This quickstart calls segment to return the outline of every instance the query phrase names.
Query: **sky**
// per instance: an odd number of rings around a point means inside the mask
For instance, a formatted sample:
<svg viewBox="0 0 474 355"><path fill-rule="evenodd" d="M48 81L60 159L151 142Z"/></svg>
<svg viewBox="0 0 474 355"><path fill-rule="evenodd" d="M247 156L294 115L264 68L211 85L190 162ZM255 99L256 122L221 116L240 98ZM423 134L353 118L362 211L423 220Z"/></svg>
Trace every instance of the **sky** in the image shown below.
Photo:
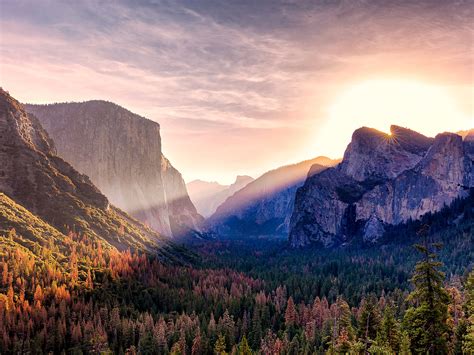
<svg viewBox="0 0 474 355"><path fill-rule="evenodd" d="M322 1L210 0L166 1L152 0L118 1L0 0L0 85L23 103L44 103L101 99L112 101L134 112L160 123L163 151L187 181L198 179L231 183L238 174L257 176L273 168L322 155L334 158L341 157L354 129L364 125L387 131L392 123L411 128L431 136L443 131L455 131L474 127L474 1L375 1L363 0Z"/></svg>

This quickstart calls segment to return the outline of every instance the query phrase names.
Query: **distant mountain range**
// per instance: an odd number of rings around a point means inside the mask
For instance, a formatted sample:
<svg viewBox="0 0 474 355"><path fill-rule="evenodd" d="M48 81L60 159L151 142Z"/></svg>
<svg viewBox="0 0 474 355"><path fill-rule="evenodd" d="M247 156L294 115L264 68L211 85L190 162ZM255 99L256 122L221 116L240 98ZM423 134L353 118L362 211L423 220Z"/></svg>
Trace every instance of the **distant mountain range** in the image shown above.
<svg viewBox="0 0 474 355"><path fill-rule="evenodd" d="M455 199L467 197L470 189L474 187L474 130L465 131L460 135L452 133L442 133L433 138L429 138L411 130L396 126L391 126L391 135L364 127L355 131L345 153L341 164L316 174L310 174L303 186L296 193L295 206L291 219L289 238L291 245L298 247L315 244L327 247L349 243L359 237L366 242L375 242L384 235L387 226L396 225L412 220L418 220L425 214L435 212L452 203Z"/></svg>
<svg viewBox="0 0 474 355"><path fill-rule="evenodd" d="M228 198L218 207L216 211L207 221L207 228L219 236L236 237L256 236L260 235L287 236L290 217L293 209L295 190L304 183L309 172L316 173L336 164L340 161L324 157L318 157L312 160L308 160L292 165L284 166L268 172L251 182Z"/></svg>
<svg viewBox="0 0 474 355"><path fill-rule="evenodd" d="M187 193L185 184L179 171L175 169L167 158L162 154L159 124L131 112L111 102L93 100L80 103L64 103L45 105L26 105L26 110L36 116L45 129L55 142L59 156L63 157L82 173L87 175L112 203L163 235L179 237L190 232L199 232L203 219L197 212Z"/></svg>
<svg viewBox="0 0 474 355"><path fill-rule="evenodd" d="M254 180L251 176L238 176L237 177L234 183L230 185L222 185L216 182L208 182L200 180L194 180L186 185L189 195L197 210L202 216L207 217L211 216L222 203L236 192Z"/></svg>

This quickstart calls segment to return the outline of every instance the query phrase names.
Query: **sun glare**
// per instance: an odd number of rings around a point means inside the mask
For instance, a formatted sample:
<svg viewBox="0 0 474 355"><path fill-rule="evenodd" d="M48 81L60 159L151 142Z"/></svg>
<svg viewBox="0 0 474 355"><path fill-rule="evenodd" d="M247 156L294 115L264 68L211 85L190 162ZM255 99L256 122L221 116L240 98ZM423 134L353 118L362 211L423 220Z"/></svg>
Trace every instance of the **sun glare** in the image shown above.
<svg viewBox="0 0 474 355"><path fill-rule="evenodd" d="M440 132L447 131L454 131L468 128L473 122L473 117L469 117L461 112L447 91L442 87L413 81L391 80L371 80L352 86L339 96L330 107L326 124L319 132L318 147L322 148L328 154L342 154L354 130L362 126L372 127L388 133L390 125L394 124L412 129L429 136L433 136Z"/></svg>

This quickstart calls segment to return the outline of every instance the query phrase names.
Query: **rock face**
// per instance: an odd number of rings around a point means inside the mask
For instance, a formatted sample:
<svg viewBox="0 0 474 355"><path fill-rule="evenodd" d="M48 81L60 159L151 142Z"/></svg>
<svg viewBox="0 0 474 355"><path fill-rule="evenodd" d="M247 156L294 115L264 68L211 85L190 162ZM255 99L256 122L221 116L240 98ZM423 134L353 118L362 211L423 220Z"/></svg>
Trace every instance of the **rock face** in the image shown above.
<svg viewBox="0 0 474 355"><path fill-rule="evenodd" d="M471 151L473 144L454 133L442 133L431 139L410 130L392 125L390 135L365 127L355 131L351 141L346 150L342 163L338 166L308 177L304 185L297 191L294 211L291 219L289 240L293 246L299 247L314 243L318 243L326 247L348 242L360 234L365 241L374 242L384 234L384 224L399 224L410 219L419 219L423 214L440 210L445 205L449 205L455 198L467 196L469 187L474 186L474 172Z"/></svg>
<svg viewBox="0 0 474 355"><path fill-rule="evenodd" d="M208 182L200 180L194 180L186 185L190 197L197 209L199 213L205 217L211 216L222 203L236 192L244 187L254 180L251 176L238 176L237 177L234 183L230 185L222 185L216 182Z"/></svg>
<svg viewBox="0 0 474 355"><path fill-rule="evenodd" d="M108 200L91 182L87 176L81 174L65 161L56 155L53 142L35 117L28 115L23 106L5 91L0 88L0 191L13 200L61 232L76 231L96 238L100 238L112 246L123 249L127 247L149 249L164 241L162 237L109 204Z"/></svg>
<svg viewBox="0 0 474 355"><path fill-rule="evenodd" d="M211 217L208 221L208 228L220 236L239 237L250 235L256 236L260 235L287 236L290 217L293 209L295 192L298 187L302 185L309 173L314 174L326 169L328 165L334 165L338 163L323 156L314 159L301 162L297 164L282 167L266 173L235 193L224 202Z"/></svg>
<svg viewBox="0 0 474 355"><path fill-rule="evenodd" d="M113 103L102 101L90 101L81 103L66 103L47 105L26 105L28 111L35 115L55 142L59 155L69 161L80 171L90 177L111 202L165 236L176 236L188 229L199 230L203 219L197 212L188 196L184 182L180 174L162 154L161 146L160 127L158 123L139 116Z"/></svg>
<svg viewBox="0 0 474 355"><path fill-rule="evenodd" d="M188 196L184 180L178 170L177 171L163 155L161 168L169 216L169 220L172 233L175 236L181 236L185 235L189 232L199 232L204 221L203 217L198 214L195 207Z"/></svg>

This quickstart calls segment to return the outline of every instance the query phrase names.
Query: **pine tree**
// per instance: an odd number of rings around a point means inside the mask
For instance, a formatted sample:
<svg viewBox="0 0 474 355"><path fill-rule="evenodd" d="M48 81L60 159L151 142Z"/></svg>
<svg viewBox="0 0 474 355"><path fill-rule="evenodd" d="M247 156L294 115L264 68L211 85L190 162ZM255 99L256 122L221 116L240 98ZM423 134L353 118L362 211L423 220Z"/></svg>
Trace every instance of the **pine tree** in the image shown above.
<svg viewBox="0 0 474 355"><path fill-rule="evenodd" d="M381 328L381 338L383 342L389 345L393 351L397 351L399 344L398 345L399 337L399 328L400 328L399 324L395 318L393 306L387 305L384 310Z"/></svg>
<svg viewBox="0 0 474 355"><path fill-rule="evenodd" d="M410 355L411 353L410 347L411 349L410 339L407 332L405 331L404 331L400 333L400 349L399 354L402 355Z"/></svg>
<svg viewBox="0 0 474 355"><path fill-rule="evenodd" d="M235 340L235 323L233 319L229 314L228 310L225 310L224 315L219 319L218 330L219 332L225 336L226 344L230 347L234 346Z"/></svg>
<svg viewBox="0 0 474 355"><path fill-rule="evenodd" d="M287 305L285 313L285 324L288 328L295 325L297 316L296 311L295 305L292 297L290 296L287 302Z"/></svg>
<svg viewBox="0 0 474 355"><path fill-rule="evenodd" d="M196 355L201 353L202 351L202 343L200 329L198 326L196 333L196 334L193 340L191 352L191 355Z"/></svg>
<svg viewBox="0 0 474 355"><path fill-rule="evenodd" d="M440 244L428 242L428 229L425 225L419 233L423 239L423 245L418 244L414 246L422 254L423 258L416 265L414 274L411 280L415 288L408 297L408 301L413 304L407 311L404 318L404 324L410 338L412 352L416 353L431 354L443 354L447 353L447 342L449 329L447 325L449 296L443 285L444 275L439 269L443 265L437 260L437 256L434 250L441 248Z"/></svg>
<svg viewBox="0 0 474 355"><path fill-rule="evenodd" d="M8 275L9 273L8 268L8 264L5 262L3 262L2 280L2 285L5 286L8 284Z"/></svg>
<svg viewBox="0 0 474 355"><path fill-rule="evenodd" d="M288 354L291 355L296 355L300 354L300 345L297 334L295 335L289 345Z"/></svg>
<svg viewBox="0 0 474 355"><path fill-rule="evenodd" d="M255 307L254 309L251 326L251 331L249 336L250 340L250 342L253 348L258 348L260 344L260 342L262 338L262 329L260 317L260 313L258 307Z"/></svg>
<svg viewBox="0 0 474 355"><path fill-rule="evenodd" d="M214 347L214 351L215 355L227 355L226 348L226 346L225 337L221 334L220 333Z"/></svg>
<svg viewBox="0 0 474 355"><path fill-rule="evenodd" d="M466 288L466 308L468 320L467 332L464 337L462 347L464 353L469 354L474 353L474 270L470 272L465 288Z"/></svg>
<svg viewBox="0 0 474 355"><path fill-rule="evenodd" d="M242 339L239 344L237 354L240 355L251 355L252 353L251 349L248 343L247 339L244 334Z"/></svg>
<svg viewBox="0 0 474 355"><path fill-rule="evenodd" d="M378 306L377 298L373 295L369 295L368 297L363 300L358 321L359 327L359 337L366 345L367 350L370 342L376 338L377 334L381 321L381 315Z"/></svg>

